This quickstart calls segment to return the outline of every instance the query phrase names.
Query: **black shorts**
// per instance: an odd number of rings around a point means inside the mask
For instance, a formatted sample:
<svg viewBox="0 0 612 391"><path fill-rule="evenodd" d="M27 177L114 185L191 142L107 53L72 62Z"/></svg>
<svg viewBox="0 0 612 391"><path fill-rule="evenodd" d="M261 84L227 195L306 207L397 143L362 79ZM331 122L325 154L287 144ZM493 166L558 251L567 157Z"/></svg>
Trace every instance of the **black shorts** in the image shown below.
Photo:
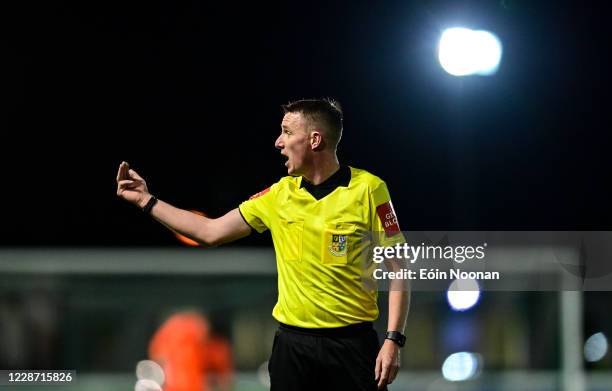
<svg viewBox="0 0 612 391"><path fill-rule="evenodd" d="M268 367L271 381L271 391L322 391L326 390L341 391L377 391L375 376L375 364L380 347L377 334L369 322L333 329L305 329L281 324L275 335L272 352Z"/></svg>

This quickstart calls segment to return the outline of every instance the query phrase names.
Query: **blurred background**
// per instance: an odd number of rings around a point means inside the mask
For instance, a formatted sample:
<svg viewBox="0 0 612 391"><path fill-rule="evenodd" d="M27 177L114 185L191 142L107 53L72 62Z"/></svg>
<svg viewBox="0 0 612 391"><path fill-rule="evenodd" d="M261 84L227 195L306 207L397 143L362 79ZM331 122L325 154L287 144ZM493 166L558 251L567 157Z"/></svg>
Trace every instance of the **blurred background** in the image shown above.
<svg viewBox="0 0 612 391"><path fill-rule="evenodd" d="M280 105L300 98L331 97L343 104L345 133L339 148L340 162L371 171L386 180L403 230L610 230L612 223L610 173L609 40L607 5L565 1L443 1L212 3L200 1L91 1L12 2L0 5L3 56L2 89L2 223L0 227L0 369L75 369L79 382L66 390L133 390L137 363L149 358L152 339L172 314L194 310L206 320L205 334L226 342L232 352L210 368L210 379L231 372L230 384L211 381L216 389L267 390L265 368L276 326L271 314L277 296L275 265L269 234L255 235L220 249L194 248L115 196L115 174L124 159L146 179L152 193L175 205L217 217L287 174L274 144L282 116ZM473 307L454 309L445 292L413 292L402 371L390 390L609 390L612 380L610 292L481 292ZM489 31L502 43L500 62L494 71L459 77L441 63L440 38L452 26ZM381 291L379 333L386 329L386 293Z"/></svg>

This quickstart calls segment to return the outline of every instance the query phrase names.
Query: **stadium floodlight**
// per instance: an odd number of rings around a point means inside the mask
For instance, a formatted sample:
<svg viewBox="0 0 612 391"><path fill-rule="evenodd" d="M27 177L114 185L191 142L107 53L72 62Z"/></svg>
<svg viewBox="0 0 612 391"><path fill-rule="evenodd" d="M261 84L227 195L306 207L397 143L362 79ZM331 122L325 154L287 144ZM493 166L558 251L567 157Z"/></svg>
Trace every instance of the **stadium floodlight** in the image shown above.
<svg viewBox="0 0 612 391"><path fill-rule="evenodd" d="M445 30L442 34L439 42L438 51L438 59L443 69L450 74L455 76L482 75L486 76L494 74L498 70L502 55L502 46L500 41L493 33L482 30L473 30L466 28L455 27Z"/></svg>
<svg viewBox="0 0 612 391"><path fill-rule="evenodd" d="M450 285L447 291L447 300L451 308L457 311L466 311L476 305L480 297L480 287L476 280L470 279L455 279Z"/></svg>
<svg viewBox="0 0 612 391"><path fill-rule="evenodd" d="M471 352L458 352L452 354L446 358L442 366L442 373L444 378L449 381L464 381L475 377L479 372L481 359L479 355Z"/></svg>
<svg viewBox="0 0 612 391"><path fill-rule="evenodd" d="M586 341L584 347L584 356L586 361L591 362L595 362L601 360L606 354L608 350L608 341L603 333L599 332L590 336Z"/></svg>

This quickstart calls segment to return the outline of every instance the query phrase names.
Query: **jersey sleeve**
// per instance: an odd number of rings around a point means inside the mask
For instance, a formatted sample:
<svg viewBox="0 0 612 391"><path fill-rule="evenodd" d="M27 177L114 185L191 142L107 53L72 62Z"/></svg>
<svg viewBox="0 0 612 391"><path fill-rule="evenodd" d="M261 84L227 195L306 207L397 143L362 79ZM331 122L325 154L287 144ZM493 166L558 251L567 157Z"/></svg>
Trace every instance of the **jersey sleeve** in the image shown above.
<svg viewBox="0 0 612 391"><path fill-rule="evenodd" d="M258 232L261 233L270 228L270 219L275 209L274 205L276 196L277 184L275 184L270 187L259 192L240 204L239 206L239 210L246 223Z"/></svg>
<svg viewBox="0 0 612 391"><path fill-rule="evenodd" d="M370 196L370 200L372 211L372 231L379 236L379 245L386 246L393 246L397 244L405 243L405 239L400 229L399 222L391 201L390 195L385 182L381 181L372 189Z"/></svg>

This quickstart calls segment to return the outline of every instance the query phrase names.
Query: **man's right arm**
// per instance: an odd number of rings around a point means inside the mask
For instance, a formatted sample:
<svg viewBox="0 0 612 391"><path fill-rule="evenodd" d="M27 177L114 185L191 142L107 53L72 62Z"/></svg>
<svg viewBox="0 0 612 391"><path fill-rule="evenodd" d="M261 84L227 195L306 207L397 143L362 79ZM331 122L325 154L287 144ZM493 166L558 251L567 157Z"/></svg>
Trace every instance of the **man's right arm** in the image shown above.
<svg viewBox="0 0 612 391"><path fill-rule="evenodd" d="M251 227L245 222L237 208L216 219L209 218L184 210L175 207L163 201L159 200L151 211L151 216L170 229L196 241L199 243L210 246L215 246L230 242L241 238L247 236L251 233Z"/></svg>
<svg viewBox="0 0 612 391"><path fill-rule="evenodd" d="M207 246L215 246L247 236L251 233L251 227L245 222L237 208L232 210L220 218L213 219L202 216L189 211L177 208L159 199L149 213L158 221L170 229ZM143 178L138 175L126 162L122 162L119 168L117 176L117 195L140 208L144 208L152 197Z"/></svg>

